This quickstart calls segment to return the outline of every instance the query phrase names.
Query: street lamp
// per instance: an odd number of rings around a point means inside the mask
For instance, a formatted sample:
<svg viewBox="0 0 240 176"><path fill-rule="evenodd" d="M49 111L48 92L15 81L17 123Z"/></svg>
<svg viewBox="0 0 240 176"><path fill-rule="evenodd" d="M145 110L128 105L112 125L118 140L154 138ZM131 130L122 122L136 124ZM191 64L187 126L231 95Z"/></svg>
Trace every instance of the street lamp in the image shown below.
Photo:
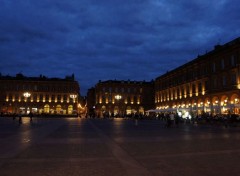
<svg viewBox="0 0 240 176"><path fill-rule="evenodd" d="M72 98L75 102L75 100L77 97L77 95L75 94L70 94L70 98Z"/></svg>
<svg viewBox="0 0 240 176"><path fill-rule="evenodd" d="M121 95L117 95L116 94L115 99L119 100L123 97Z"/></svg>
<svg viewBox="0 0 240 176"><path fill-rule="evenodd" d="M24 92L23 95L25 98L26 105L24 106L26 106L25 108L25 112L27 115L27 100L31 95L32 94L28 92Z"/></svg>
<svg viewBox="0 0 240 176"><path fill-rule="evenodd" d="M73 99L73 103L75 103L75 99L77 98L77 94L70 94L70 98Z"/></svg>

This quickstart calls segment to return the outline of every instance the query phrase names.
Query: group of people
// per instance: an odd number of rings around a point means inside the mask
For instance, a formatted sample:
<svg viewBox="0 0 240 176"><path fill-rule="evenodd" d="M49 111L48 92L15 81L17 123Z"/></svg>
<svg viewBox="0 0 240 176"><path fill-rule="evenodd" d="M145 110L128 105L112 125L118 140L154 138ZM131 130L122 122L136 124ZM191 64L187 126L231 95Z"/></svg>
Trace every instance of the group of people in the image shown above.
<svg viewBox="0 0 240 176"><path fill-rule="evenodd" d="M168 128L172 127L174 124L177 128L179 126L180 118L178 114L176 113L175 113L171 112L173 113L168 113L166 116L166 123L165 127Z"/></svg>
<svg viewBox="0 0 240 176"><path fill-rule="evenodd" d="M13 120L17 119L15 118L18 117L18 119L19 124L22 124L22 113L21 112L17 115L18 114L13 114ZM31 111L28 115L30 119L30 122L32 122L33 118L33 114Z"/></svg>

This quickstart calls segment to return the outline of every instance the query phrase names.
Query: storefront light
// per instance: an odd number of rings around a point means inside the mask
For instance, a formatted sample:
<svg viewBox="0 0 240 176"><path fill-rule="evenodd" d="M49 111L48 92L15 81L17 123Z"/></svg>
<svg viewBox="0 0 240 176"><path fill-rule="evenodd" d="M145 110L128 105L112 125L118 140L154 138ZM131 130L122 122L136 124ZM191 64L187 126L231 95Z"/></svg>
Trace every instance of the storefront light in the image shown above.
<svg viewBox="0 0 240 176"><path fill-rule="evenodd" d="M239 99L237 98L235 98L235 103L238 103L239 101Z"/></svg>
<svg viewBox="0 0 240 176"><path fill-rule="evenodd" d="M239 85L238 83L237 88L240 89L240 84Z"/></svg>

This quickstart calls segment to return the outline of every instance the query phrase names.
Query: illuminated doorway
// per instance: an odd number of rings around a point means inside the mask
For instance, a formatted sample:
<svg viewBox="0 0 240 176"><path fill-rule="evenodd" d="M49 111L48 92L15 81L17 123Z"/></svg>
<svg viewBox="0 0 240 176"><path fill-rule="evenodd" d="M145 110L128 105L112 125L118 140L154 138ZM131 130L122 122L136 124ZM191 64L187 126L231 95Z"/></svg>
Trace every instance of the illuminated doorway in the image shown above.
<svg viewBox="0 0 240 176"><path fill-rule="evenodd" d="M70 105L68 107L68 114L72 114L73 112L73 107L74 106Z"/></svg>
<svg viewBox="0 0 240 176"><path fill-rule="evenodd" d="M50 107L47 103L44 107L44 113L49 113L50 111Z"/></svg>
<svg viewBox="0 0 240 176"><path fill-rule="evenodd" d="M56 108L56 113L59 114L60 114L61 110L61 105L57 105Z"/></svg>

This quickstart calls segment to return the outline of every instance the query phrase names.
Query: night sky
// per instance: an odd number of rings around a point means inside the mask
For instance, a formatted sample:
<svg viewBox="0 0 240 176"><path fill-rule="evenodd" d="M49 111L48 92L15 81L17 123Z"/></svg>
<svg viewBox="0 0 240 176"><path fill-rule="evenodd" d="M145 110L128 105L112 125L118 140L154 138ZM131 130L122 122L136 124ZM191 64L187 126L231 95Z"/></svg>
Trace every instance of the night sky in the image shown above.
<svg viewBox="0 0 240 176"><path fill-rule="evenodd" d="M213 49L214 45L226 43L240 36L240 0L234 0L0 0L0 71L2 75L14 76L18 73L28 76L37 76L41 74L50 78L54 77L65 78L65 76L74 74L81 87L81 94L86 95L87 90L93 86L100 80L104 81L111 79L124 80L149 81L207 52Z"/></svg>

